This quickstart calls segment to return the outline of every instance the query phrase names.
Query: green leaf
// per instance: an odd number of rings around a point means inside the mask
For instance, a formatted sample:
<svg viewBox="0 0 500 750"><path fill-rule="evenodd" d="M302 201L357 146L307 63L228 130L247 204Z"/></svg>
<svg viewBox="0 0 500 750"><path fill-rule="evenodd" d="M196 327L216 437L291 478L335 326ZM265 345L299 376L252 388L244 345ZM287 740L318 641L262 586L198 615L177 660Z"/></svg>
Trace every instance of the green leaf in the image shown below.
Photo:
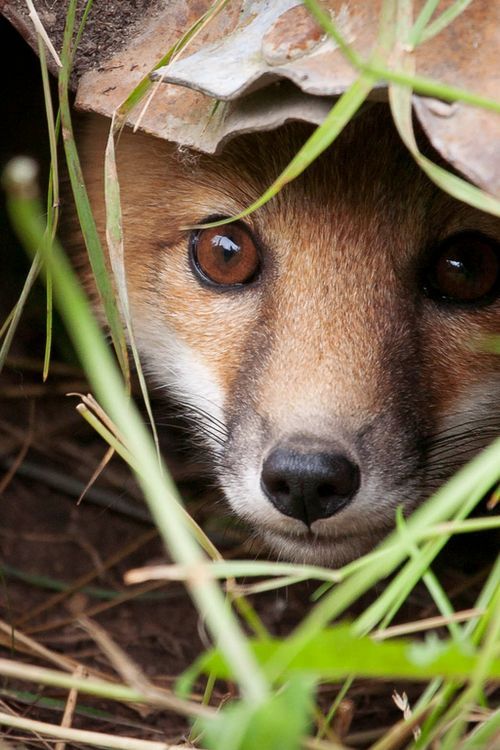
<svg viewBox="0 0 500 750"><path fill-rule="evenodd" d="M461 644L444 639L438 642L431 640L427 643L400 639L377 642L368 637L355 637L350 625L343 624L325 630L304 645L289 662L286 672L287 677L295 673L307 674L315 680L336 680L354 674L358 677L412 678L425 680L437 676L467 680L478 662L479 656L472 651L469 643ZM199 671L212 672L219 678L230 679L232 675L221 655L216 649L201 657L197 664ZM252 649L259 663L265 668L284 641L280 639L252 640ZM500 660L496 659L488 666L488 678L500 678Z"/></svg>
<svg viewBox="0 0 500 750"><path fill-rule="evenodd" d="M285 686L264 703L258 704L244 702L232 703L217 713L215 719L204 720L200 722L205 729L203 743L210 750L299 750L310 724L313 704L312 696L313 688L313 681L297 674Z"/></svg>

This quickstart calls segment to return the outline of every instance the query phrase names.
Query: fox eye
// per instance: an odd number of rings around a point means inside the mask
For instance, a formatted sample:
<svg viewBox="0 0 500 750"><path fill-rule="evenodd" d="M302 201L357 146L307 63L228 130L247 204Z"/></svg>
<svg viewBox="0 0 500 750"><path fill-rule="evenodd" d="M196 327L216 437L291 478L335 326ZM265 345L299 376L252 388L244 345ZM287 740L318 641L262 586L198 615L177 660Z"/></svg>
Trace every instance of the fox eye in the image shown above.
<svg viewBox="0 0 500 750"><path fill-rule="evenodd" d="M201 279L221 286L238 286L250 283L255 279L260 269L260 259L256 244L249 229L240 223L236 223L217 227L198 230L192 233L190 240L190 253L194 269Z"/></svg>
<svg viewBox="0 0 500 750"><path fill-rule="evenodd" d="M467 304L488 302L499 292L500 272L500 245L489 237L475 232L463 232L450 237L440 244L434 253L427 271L426 288L430 296L444 301Z"/></svg>

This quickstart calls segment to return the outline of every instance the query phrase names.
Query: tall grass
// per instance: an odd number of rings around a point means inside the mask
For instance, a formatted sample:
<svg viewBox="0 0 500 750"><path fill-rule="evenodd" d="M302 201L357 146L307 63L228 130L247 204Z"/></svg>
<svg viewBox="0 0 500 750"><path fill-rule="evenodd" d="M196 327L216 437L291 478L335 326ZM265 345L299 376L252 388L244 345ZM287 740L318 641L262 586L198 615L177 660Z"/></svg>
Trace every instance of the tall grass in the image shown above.
<svg viewBox="0 0 500 750"><path fill-rule="evenodd" d="M56 302L98 401L87 401L80 411L134 470L174 565L134 575L182 579L211 632L214 644L179 681L179 692L184 693L199 672L235 681L242 696L216 713L185 702L184 709L203 726L202 746L216 750L293 750L300 747L337 748L343 744L313 738L311 731L316 687L321 681L344 679L347 686L358 677L416 679L422 683L422 695L411 719L405 719L373 746L373 750L395 747L395 737L422 748L437 740L443 748L487 747L500 728L500 718L487 703L485 684L500 677L500 562L494 565L471 613L457 613L429 566L453 534L500 527L499 518L465 520L472 509L500 478L500 439L465 467L406 521L399 515L394 532L372 553L336 571L282 563L222 560L217 554L206 554L204 536L187 521L180 498L129 395L127 357L121 319L125 319L128 340L133 342L133 322L128 314L126 297L116 300L83 181L71 125L67 88L74 47L75 0L70 0L59 82L59 103L67 163L82 230L108 316L118 363L112 358L79 284L54 234L58 218L49 210L45 221L32 161L16 160L8 166L4 179L12 222L38 270L43 265ZM369 60L360 60L316 1L305 0L305 4L333 37L360 75L276 181L241 217L258 208L296 177L336 139L380 79L388 81L391 110L400 135L418 163L441 188L485 211L500 215L498 200L429 161L417 148L411 122L411 92L416 91L500 111L500 103L415 76L411 50L450 23L469 3L456 1L434 21L437 2L428 0L415 20L411 0L384 1L377 44ZM288 639L246 638L218 579L260 576L269 578L258 585L278 588L308 578L324 582L323 593ZM119 187L114 162L115 136L132 106L137 106L152 88L146 77L121 106L111 129L106 162L108 230L114 272L124 280ZM420 579L426 585L449 632L441 641L410 639L411 625L403 641L388 626ZM163 705L153 685L142 691L131 685L100 685L51 670L30 671L8 660L0 660L0 674L107 696L112 700L128 700ZM382 594L349 625L331 625L333 619L343 614L363 593L393 573ZM45 87L52 158L50 205L58 189L55 141L59 131ZM484 708L484 717L472 732L468 722L472 706ZM158 64L168 60L201 28L199 23ZM118 738L92 738L103 747L126 747ZM63 736L46 726L30 728L48 736ZM208 22L224 3L218 2L200 23ZM422 726L419 739L411 740L416 721ZM12 725L12 720L0 713L0 724ZM47 71L40 36L42 70Z"/></svg>

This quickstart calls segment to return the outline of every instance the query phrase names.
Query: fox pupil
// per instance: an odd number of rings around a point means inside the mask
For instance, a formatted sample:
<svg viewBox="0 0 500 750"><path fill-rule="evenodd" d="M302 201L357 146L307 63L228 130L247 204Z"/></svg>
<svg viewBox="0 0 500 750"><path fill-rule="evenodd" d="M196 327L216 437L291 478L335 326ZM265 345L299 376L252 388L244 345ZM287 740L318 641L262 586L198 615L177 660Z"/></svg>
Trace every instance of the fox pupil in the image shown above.
<svg viewBox="0 0 500 750"><path fill-rule="evenodd" d="M226 264L233 260L235 256L240 250L240 246L229 237L226 235L216 235L212 240L212 247L222 250L222 259Z"/></svg>

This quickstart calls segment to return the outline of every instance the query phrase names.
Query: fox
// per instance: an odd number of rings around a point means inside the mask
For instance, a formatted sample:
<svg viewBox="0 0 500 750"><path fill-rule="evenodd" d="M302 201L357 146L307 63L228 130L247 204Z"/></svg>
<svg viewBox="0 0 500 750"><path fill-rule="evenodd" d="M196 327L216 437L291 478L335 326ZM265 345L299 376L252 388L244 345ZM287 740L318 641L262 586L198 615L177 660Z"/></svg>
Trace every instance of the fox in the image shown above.
<svg viewBox="0 0 500 750"><path fill-rule="evenodd" d="M375 103L361 110L319 158L267 203L243 219L216 226L202 226L234 217L251 205L278 176L312 133L311 125L292 121L273 131L238 135L217 156L196 152L139 132L123 131L117 152L125 250L126 287L137 346L145 369L154 386L168 393L205 445L218 483L231 509L276 557L299 562L339 567L371 550L394 526L398 507L407 515L500 432L500 358L484 346L484 339L500 332L500 220L448 196L423 173L400 139L385 103ZM104 240L103 156L110 123L103 117L88 114L81 126L80 149L86 183L99 231ZM440 158L420 133L421 148L436 161Z"/></svg>

